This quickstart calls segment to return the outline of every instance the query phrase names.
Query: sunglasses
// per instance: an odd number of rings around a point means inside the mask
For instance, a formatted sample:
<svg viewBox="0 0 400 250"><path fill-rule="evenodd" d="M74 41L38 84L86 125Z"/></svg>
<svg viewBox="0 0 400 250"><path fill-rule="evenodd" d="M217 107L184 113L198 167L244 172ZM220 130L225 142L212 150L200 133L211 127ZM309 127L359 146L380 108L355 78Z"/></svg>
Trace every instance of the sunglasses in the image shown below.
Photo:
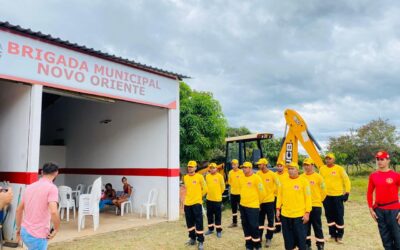
<svg viewBox="0 0 400 250"><path fill-rule="evenodd" d="M376 161L383 161L387 158L376 158Z"/></svg>

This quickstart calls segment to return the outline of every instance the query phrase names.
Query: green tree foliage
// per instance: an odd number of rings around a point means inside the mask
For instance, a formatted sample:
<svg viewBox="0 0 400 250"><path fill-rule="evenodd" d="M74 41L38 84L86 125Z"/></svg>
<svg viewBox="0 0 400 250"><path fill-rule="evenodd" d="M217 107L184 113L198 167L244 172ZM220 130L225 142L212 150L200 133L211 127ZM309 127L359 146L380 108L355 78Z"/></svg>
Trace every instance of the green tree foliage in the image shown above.
<svg viewBox="0 0 400 250"><path fill-rule="evenodd" d="M226 135L228 137L233 137L240 136L244 135L251 134L251 131L247 128L243 126L238 128L229 127L227 128Z"/></svg>
<svg viewBox="0 0 400 250"><path fill-rule="evenodd" d="M391 163L394 165L399 164L400 149L399 145L400 141L400 137L394 125L390 124L388 120L377 119L372 121L365 125L355 130L350 130L350 134L329 139L329 150L335 152L337 157L337 162L343 164L354 164L369 163L374 160L375 153L380 150L387 150L391 155Z"/></svg>
<svg viewBox="0 0 400 250"><path fill-rule="evenodd" d="M214 99L212 93L192 90L188 85L181 81L180 86L180 156L182 164L186 164L187 161L192 160L201 161L210 159L214 149L220 147L224 143L225 133L227 125L225 118L220 105L218 101Z"/></svg>
<svg viewBox="0 0 400 250"><path fill-rule="evenodd" d="M282 138L272 138L274 139L270 139L262 141L263 154L269 161L272 166L275 166L281 149L281 144Z"/></svg>

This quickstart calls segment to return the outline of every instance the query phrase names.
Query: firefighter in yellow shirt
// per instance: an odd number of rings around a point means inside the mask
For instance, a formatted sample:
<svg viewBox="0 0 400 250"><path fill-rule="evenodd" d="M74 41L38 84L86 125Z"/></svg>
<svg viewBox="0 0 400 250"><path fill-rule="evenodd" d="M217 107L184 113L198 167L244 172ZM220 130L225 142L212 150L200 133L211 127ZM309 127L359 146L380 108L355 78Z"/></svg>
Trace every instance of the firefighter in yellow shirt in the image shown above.
<svg viewBox="0 0 400 250"><path fill-rule="evenodd" d="M340 166L335 164L335 155L332 153L328 153L325 158L325 165L320 168L320 174L324 179L326 184L326 188L327 196L323 203L328 226L329 227L330 241L335 241L340 244L343 244L344 226L344 204L348 199L351 187L350 180L344 168Z"/></svg>
<svg viewBox="0 0 400 250"><path fill-rule="evenodd" d="M229 171L228 178L228 183L230 186L230 200L232 212L232 224L227 227L230 228L237 227L238 207L239 209L240 199L240 193L239 182L240 178L244 176L243 171L239 168L239 164L237 159L233 159L231 162L232 170Z"/></svg>
<svg viewBox="0 0 400 250"><path fill-rule="evenodd" d="M274 224L275 220L275 194L277 189L279 185L279 181L277 175L273 171L269 170L267 166L268 164L268 160L264 158L260 158L257 164L260 170L256 173L261 178L266 194L265 198L261 202L260 206L259 221L259 227L261 242L262 240L263 230L266 229L266 246L267 248L271 246L271 242L275 228ZM267 226L265 226L265 218L266 216L268 221Z"/></svg>
<svg viewBox="0 0 400 250"><path fill-rule="evenodd" d="M299 175L299 167L297 163L293 162L288 165L288 171L289 177L281 183L278 191L277 204L277 218L280 218L282 225L282 229L284 240L285 250L292 250L297 246L299 250L306 250L306 228L304 224L308 223L310 214L312 207L310 186L308 180Z"/></svg>
<svg viewBox="0 0 400 250"><path fill-rule="evenodd" d="M307 250L311 249L311 225L313 228L316 241L316 245L318 250L324 250L324 241L325 243L322 227L321 217L322 213L322 203L326 196L326 192L325 183L321 175L315 172L313 159L307 158L303 161L303 165L304 173L300 176L302 176L308 180L310 185L312 201L312 209L310 215L310 219L307 225L307 238L306 242L307 246Z"/></svg>
<svg viewBox="0 0 400 250"><path fill-rule="evenodd" d="M204 235L203 228L203 218L202 209L203 197L207 192L207 186L203 176L195 172L197 167L196 161L189 161L187 165L188 169L188 174L184 176L184 185L186 189L186 194L184 204L184 209L186 222L189 234L189 241L185 244L190 245L195 245L196 241L196 236L198 243L198 249L203 250Z"/></svg>
<svg viewBox="0 0 400 250"><path fill-rule="evenodd" d="M261 178L257 175L253 173L252 167L252 163L248 162L244 162L242 167L244 175L240 180L239 187L240 185L240 209L242 225L244 233L246 249L261 249L261 241L259 233L259 214L260 202L264 199L266 194L263 186Z"/></svg>
<svg viewBox="0 0 400 250"><path fill-rule="evenodd" d="M276 172L277 178L278 176L279 183L282 183L285 179L289 177L288 173L285 170L285 165L284 161L280 160L277 162L276 169L277 170ZM273 233L280 233L281 231L281 223L279 219L280 218L276 218L275 227L275 232ZM274 206L275 208L275 215L276 213L276 207L278 188L275 193L275 202Z"/></svg>
<svg viewBox="0 0 400 250"><path fill-rule="evenodd" d="M222 227L221 223L222 211L221 207L222 205L222 195L225 189L225 182L223 176L219 173L217 173L218 169L216 163L212 163L209 165L210 173L206 175L206 182L208 190L206 201L207 212L208 226L208 230L204 235L209 235L213 233L215 227L217 233L217 237L220 238L222 237Z"/></svg>

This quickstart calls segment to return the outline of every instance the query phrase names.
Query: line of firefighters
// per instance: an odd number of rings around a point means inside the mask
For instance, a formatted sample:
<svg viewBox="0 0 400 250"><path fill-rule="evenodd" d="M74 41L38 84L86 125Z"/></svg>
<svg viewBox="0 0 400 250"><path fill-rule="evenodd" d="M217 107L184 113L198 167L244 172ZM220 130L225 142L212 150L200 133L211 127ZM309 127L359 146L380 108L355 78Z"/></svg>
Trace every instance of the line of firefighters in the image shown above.
<svg viewBox="0 0 400 250"><path fill-rule="evenodd" d="M276 167L277 173L268 169L268 159L262 158L256 163L260 170L254 174L252 163L245 161L239 170L238 160L232 160L232 169L228 175L228 183L230 187L230 198L232 213L232 223L229 227L237 227L239 209L244 235L246 249L261 249L263 233L265 229L265 246L270 248L274 233L282 231L284 240L285 249L291 250L296 248L300 250L311 249L311 227L314 231L316 244L318 250L324 249L325 240L323 234L321 218L323 205L329 229L330 241L343 244L344 226L344 203L348 200L351 187L350 180L343 167L335 164L335 155L330 153L325 156L325 165L319 169L319 173L315 172L313 159L308 158L303 161L304 174L300 174L298 164L294 162L287 164L283 162L278 162ZM188 245L195 245L197 238L199 250L203 249L204 235L211 235L215 230L218 238L222 237L221 213L222 195L225 189L225 184L223 176L219 174L215 163L210 164L210 172L205 178L196 172L197 163L192 160L187 164L188 172L183 179L186 190L186 197L184 203L184 210L189 236ZM203 210L202 204L204 195L206 195L206 203L208 223L208 229L204 234L202 214Z"/></svg>
<svg viewBox="0 0 400 250"><path fill-rule="evenodd" d="M297 163L293 162L289 164L278 162L276 168L276 173L268 169L268 159L262 158L256 163L260 170L253 174L252 163L245 161L239 170L238 160L232 160L232 169L228 175L228 182L230 186L230 197L232 212L232 224L228 227L237 227L239 209L245 240L246 249L261 249L262 236L265 229L266 247L270 247L274 233L282 231L286 249L311 249L311 226L314 230L317 249L324 249L325 240L323 235L321 222L322 206L324 206L329 229L330 240L342 244L344 231L344 203L349 198L350 188L350 180L343 167L335 164L335 155L330 153L325 156L326 165L321 168L317 174L314 169L314 162L309 158L305 159L303 163L304 173L300 175ZM204 235L212 234L215 229L218 238L222 237L221 213L222 195L225 189L224 177L219 174L215 163L210 164L210 172L205 178L196 172L197 162L189 161L188 166L188 173L183 180L187 191L184 206L186 221L189 233L188 245L195 245L198 240L198 249L203 249ZM202 204L203 198L207 194L206 201L208 224L208 231L203 232ZM264 225L267 217L268 224Z"/></svg>

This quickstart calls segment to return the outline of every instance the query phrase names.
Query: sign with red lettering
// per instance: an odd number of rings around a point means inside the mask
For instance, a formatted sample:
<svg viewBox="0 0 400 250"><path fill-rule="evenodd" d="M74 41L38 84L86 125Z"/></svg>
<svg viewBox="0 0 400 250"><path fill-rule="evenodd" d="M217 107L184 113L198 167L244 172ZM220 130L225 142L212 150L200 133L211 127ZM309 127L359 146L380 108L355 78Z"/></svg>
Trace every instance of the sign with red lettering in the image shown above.
<svg viewBox="0 0 400 250"><path fill-rule="evenodd" d="M3 31L0 30L0 78L25 82L78 92L145 104L169 108L175 108L179 86L177 80L148 72L86 54L75 51L30 38Z"/></svg>

